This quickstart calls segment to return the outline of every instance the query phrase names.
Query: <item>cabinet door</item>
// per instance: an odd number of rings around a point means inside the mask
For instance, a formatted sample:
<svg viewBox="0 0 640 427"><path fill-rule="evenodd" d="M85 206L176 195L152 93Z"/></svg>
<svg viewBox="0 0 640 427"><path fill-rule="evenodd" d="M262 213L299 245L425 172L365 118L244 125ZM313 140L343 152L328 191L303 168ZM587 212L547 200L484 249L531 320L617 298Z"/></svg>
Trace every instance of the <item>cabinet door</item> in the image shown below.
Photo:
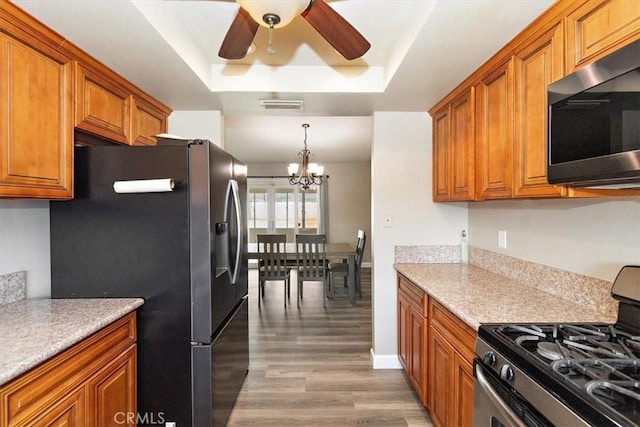
<svg viewBox="0 0 640 427"><path fill-rule="evenodd" d="M476 87L476 177L477 191L476 195L478 199L487 199L510 198L512 194L513 167L513 62L511 59L502 63L484 78Z"/></svg>
<svg viewBox="0 0 640 427"><path fill-rule="evenodd" d="M76 94L77 98L76 103L75 127L123 144L130 144L130 119L131 97L127 91L123 88L81 65L76 65Z"/></svg>
<svg viewBox="0 0 640 427"><path fill-rule="evenodd" d="M450 184L449 178L450 172L449 157L449 106L447 106L433 116L433 136L432 140L433 148L433 201L448 201L450 196L449 192Z"/></svg>
<svg viewBox="0 0 640 427"><path fill-rule="evenodd" d="M450 148L449 152L450 158L451 172L450 181L451 189L450 200L473 200L475 196L475 174L474 111L474 89L473 87L451 102L450 125Z"/></svg>
<svg viewBox="0 0 640 427"><path fill-rule="evenodd" d="M94 418L92 425L96 427L110 426L115 424L122 425L135 425L135 419L126 414L136 414L136 350L134 345L115 359L88 382L89 400L89 414L93 414Z"/></svg>
<svg viewBox="0 0 640 427"><path fill-rule="evenodd" d="M133 101L133 112L132 129L134 145L156 145L157 141L153 136L161 133L165 133L167 129L167 116L162 112L158 111L143 101L134 96Z"/></svg>
<svg viewBox="0 0 640 427"><path fill-rule="evenodd" d="M455 390L453 407L454 409L452 423L453 426L469 427L473 426L473 366L472 362L467 360L456 352L453 352L453 390Z"/></svg>
<svg viewBox="0 0 640 427"><path fill-rule="evenodd" d="M83 386L62 398L54 402L51 406L44 408L37 414L38 416L31 419L24 419L17 424L23 426L70 427L77 427L86 426L86 391Z"/></svg>
<svg viewBox="0 0 640 427"><path fill-rule="evenodd" d="M35 39L22 40L5 33L0 33L0 137L0 196L57 199L67 199L73 197L73 90L73 71L70 59Z"/></svg>
<svg viewBox="0 0 640 427"><path fill-rule="evenodd" d="M398 353L400 361L409 377L409 371L410 367L409 363L410 353L410 342L411 344L409 325L411 310L408 302L399 292L398 297Z"/></svg>
<svg viewBox="0 0 640 427"><path fill-rule="evenodd" d="M570 73L595 60L631 42L640 38L640 0L588 0L567 16L567 72Z"/></svg>
<svg viewBox="0 0 640 427"><path fill-rule="evenodd" d="M562 23L558 23L550 30L515 54L515 105L514 134L515 138L514 155L515 159L514 166L515 178L514 193L515 197L549 197L562 195L563 187L549 185L546 178L547 158L547 86L564 75L563 34Z"/></svg>
<svg viewBox="0 0 640 427"><path fill-rule="evenodd" d="M427 401L426 388L426 346L426 320L421 313L411 308L410 313L410 348L409 369L408 376L414 388L417 392L421 400L425 406Z"/></svg>
<svg viewBox="0 0 640 427"><path fill-rule="evenodd" d="M451 393L452 387L452 382L453 347L440 334L435 328L430 327L429 356L429 382L430 408L430 414L433 424L440 427L449 426L452 409L453 401Z"/></svg>

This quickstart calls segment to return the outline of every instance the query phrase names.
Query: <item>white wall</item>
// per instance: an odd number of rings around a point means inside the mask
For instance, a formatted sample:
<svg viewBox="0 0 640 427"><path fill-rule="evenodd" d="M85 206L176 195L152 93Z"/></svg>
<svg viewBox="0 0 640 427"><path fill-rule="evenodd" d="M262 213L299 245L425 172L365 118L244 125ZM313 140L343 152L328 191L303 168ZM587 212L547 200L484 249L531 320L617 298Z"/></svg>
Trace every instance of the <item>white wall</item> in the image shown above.
<svg viewBox="0 0 640 427"><path fill-rule="evenodd" d="M220 147L224 147L224 137L222 116L220 111L173 111L169 118L168 127L169 133L186 138L193 139L208 139Z"/></svg>
<svg viewBox="0 0 640 427"><path fill-rule="evenodd" d="M49 297L51 292L49 221L49 202L45 201L0 199L0 275L19 271L26 270L27 292L27 298L38 298Z"/></svg>
<svg viewBox="0 0 640 427"><path fill-rule="evenodd" d="M374 114L373 127L372 160L372 266L373 342L374 368L400 367L397 357L396 284L396 273L393 267L395 245L405 245L458 244L461 230L467 228L467 203L433 203L431 195L432 177L431 119L427 113L385 113L379 112ZM389 216L392 221L392 228L383 228L384 216Z"/></svg>
<svg viewBox="0 0 640 427"><path fill-rule="evenodd" d="M621 266L628 264L640 264L640 197L614 199L521 200L469 203L469 237L471 245L523 259L609 281L613 281ZM498 249L497 244L497 233L499 229L507 231L507 249Z"/></svg>
<svg viewBox="0 0 640 427"><path fill-rule="evenodd" d="M371 229L371 162L360 163L345 163L327 164L325 168L330 177L329 198L330 225L329 236L330 241L344 241L347 236L351 237L351 242L355 244L358 229L362 229L368 235L362 262L368 263L371 259L370 243Z"/></svg>

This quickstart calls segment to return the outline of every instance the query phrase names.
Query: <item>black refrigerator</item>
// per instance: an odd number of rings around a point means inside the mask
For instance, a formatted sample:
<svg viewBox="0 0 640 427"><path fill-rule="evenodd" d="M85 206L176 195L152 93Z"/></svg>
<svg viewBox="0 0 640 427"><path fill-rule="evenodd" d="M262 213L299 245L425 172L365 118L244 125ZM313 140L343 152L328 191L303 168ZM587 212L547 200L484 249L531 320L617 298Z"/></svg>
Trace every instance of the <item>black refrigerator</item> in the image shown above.
<svg viewBox="0 0 640 427"><path fill-rule="evenodd" d="M83 298L142 297L146 302L137 312L138 341L137 364L137 403L138 421L151 420L177 426L224 426L248 370L249 358L248 329L248 280L246 208L246 167L223 150L206 140L164 140L154 147L102 146L75 147L75 197L72 201L50 202L50 213L52 298Z"/></svg>

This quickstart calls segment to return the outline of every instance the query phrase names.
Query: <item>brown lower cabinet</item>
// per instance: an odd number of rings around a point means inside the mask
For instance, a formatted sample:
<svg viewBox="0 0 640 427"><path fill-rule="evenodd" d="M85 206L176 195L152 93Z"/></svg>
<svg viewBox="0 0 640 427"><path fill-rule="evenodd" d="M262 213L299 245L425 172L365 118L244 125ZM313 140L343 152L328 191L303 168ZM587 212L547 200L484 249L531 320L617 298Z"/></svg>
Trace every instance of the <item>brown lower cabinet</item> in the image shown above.
<svg viewBox="0 0 640 427"><path fill-rule="evenodd" d="M430 412L432 421L435 426L473 426L473 363L476 332L440 304L430 298L429 309L428 371L434 374L428 377L428 389L431 397Z"/></svg>
<svg viewBox="0 0 640 427"><path fill-rule="evenodd" d="M461 426L465 427L473 425L473 362L476 331L461 320L407 278L398 274L398 348L399 358L412 385L418 396L429 411L434 426Z"/></svg>
<svg viewBox="0 0 640 427"><path fill-rule="evenodd" d="M0 426L80 426L95 427L119 425L135 425L136 403L136 330L135 313L130 313L56 356L0 387Z"/></svg>
<svg viewBox="0 0 640 427"><path fill-rule="evenodd" d="M428 338L427 310L428 296L403 276L399 276L398 283L398 355L410 382L424 406L428 407L429 402L427 388L427 364L424 356Z"/></svg>

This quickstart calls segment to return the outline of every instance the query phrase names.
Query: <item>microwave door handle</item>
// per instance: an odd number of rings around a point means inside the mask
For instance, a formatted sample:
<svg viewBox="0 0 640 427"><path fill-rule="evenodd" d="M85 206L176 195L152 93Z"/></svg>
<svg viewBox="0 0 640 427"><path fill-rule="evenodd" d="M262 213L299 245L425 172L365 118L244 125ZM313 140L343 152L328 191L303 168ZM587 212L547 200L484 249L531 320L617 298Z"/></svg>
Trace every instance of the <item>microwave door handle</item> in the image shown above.
<svg viewBox="0 0 640 427"><path fill-rule="evenodd" d="M498 411L505 417L508 424L515 427L526 427L526 426L498 394L489 383L484 375L482 366L478 365L476 368L476 379L482 390L492 402Z"/></svg>

